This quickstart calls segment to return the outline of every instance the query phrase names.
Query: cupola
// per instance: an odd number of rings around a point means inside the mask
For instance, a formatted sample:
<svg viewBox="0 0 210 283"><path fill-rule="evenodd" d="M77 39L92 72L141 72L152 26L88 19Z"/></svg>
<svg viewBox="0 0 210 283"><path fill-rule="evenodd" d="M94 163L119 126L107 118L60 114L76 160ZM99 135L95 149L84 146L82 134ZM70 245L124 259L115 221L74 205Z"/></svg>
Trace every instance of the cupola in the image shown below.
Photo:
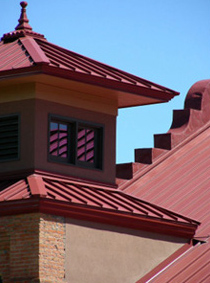
<svg viewBox="0 0 210 283"><path fill-rule="evenodd" d="M14 178L36 172L44 172L48 174L59 175L115 185L116 118L119 108L166 102L179 93L91 59L48 42L43 35L33 31L26 14L27 2L23 1L21 5L21 13L19 22L14 31L4 34L0 43L0 178Z"/></svg>

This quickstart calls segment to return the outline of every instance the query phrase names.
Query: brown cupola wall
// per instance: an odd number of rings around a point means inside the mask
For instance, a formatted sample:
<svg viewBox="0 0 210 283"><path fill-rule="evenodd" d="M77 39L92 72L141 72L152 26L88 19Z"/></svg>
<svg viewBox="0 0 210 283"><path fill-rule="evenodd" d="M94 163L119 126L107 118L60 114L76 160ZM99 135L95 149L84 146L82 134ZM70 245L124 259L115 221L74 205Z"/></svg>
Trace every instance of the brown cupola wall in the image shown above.
<svg viewBox="0 0 210 283"><path fill-rule="evenodd" d="M106 111L106 107L98 102L93 102L93 106L81 107L83 94L75 91L72 98L68 96L74 91L71 90L34 82L4 87L1 93L1 117L9 116L16 114L19 118L19 134L18 132L19 141L18 158L15 160L6 160L0 163L1 167L1 178L10 175L16 176L35 171L44 171L50 173L66 175L67 176L109 183L115 183L115 144L116 122L116 115L108 113L110 109ZM70 164L67 159L63 158L57 159L50 158L50 134L49 130L50 124L50 117L63 123L73 123L78 121L89 128L100 127L103 132L100 138L102 154L101 159L101 163L95 168L89 167L88 164ZM96 111L97 103L99 108L103 108L103 112ZM76 95L80 96L79 100Z"/></svg>

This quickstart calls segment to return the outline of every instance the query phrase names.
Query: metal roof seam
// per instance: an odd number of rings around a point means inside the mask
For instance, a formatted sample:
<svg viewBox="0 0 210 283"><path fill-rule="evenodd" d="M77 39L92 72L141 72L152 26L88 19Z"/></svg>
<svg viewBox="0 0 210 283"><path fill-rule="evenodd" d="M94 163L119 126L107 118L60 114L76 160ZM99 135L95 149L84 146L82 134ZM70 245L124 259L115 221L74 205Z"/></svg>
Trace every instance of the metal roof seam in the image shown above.
<svg viewBox="0 0 210 283"><path fill-rule="evenodd" d="M30 62L31 67L33 64L34 66L34 62L32 58L31 57L27 57L29 58L26 58L21 61L18 61L20 62L16 64L13 68L14 69L18 68L19 66L24 67L24 63L28 62L29 60ZM26 67L28 64L25 64Z"/></svg>
<svg viewBox="0 0 210 283"><path fill-rule="evenodd" d="M173 280L186 270L186 269L194 264L198 259L199 258L195 258L192 260L185 266L175 274L174 275L174 276L170 278L170 282L171 281ZM203 257L207 252L208 254L208 250L206 251L201 255L200 254L199 261L201 257ZM183 283L188 281L189 278L187 279L185 275L185 279L186 279L188 280L182 281ZM191 271L189 276L190 278L191 277L192 273ZM199 246L203 244L199 243Z"/></svg>
<svg viewBox="0 0 210 283"><path fill-rule="evenodd" d="M187 210L189 206L192 206L192 204L198 202L199 200L199 199L203 198L200 188L203 188L210 183L210 178L207 180L204 178L203 179L199 184L195 185L194 184L197 178L194 178L193 180L193 184L190 180L188 184L187 183L186 191L185 189L186 193L184 195L183 193L183 189L177 196L177 192L176 194L176 198L175 201L173 196L170 196L170 201L174 203L173 204L174 209L178 204L179 206L181 205L180 201L181 199L182 204L185 205L183 212ZM190 187L190 186L194 188L191 192L191 200L188 196L188 201L187 204L185 200L183 197L188 195L187 192L187 188ZM165 201L165 205L166 205L170 204L169 199ZM200 176L202 177L206 177L204 176ZM180 199L179 197L180 194ZM203 174L205 175L205 173Z"/></svg>
<svg viewBox="0 0 210 283"><path fill-rule="evenodd" d="M189 176L189 182L193 182L195 177L196 179L197 177L195 173L199 168L206 168L205 170L208 170L204 164L207 164L208 167L208 160L204 159L206 158L200 158L200 162L197 161L197 156L194 156L193 158L192 156L190 170L185 170L185 166L189 165L186 163L182 166L184 167L179 167L177 166L176 170L172 170L171 166L172 167L175 167L174 162L167 166L165 170L165 174L166 174L168 178L164 180L165 179L162 180L161 185L161 186L165 187L164 186L168 181L166 180L171 179L172 182L171 174L173 177L176 181L176 183L174 186L178 187L183 182L181 177L184 171L185 172L184 174L185 178ZM154 190L158 191L158 188L159 184L154 178L151 182L149 179L147 183L144 183L144 187L152 187L153 192ZM153 201L157 202L159 200L164 196L164 190L161 191L163 192L160 192L154 196ZM171 189L171 193L170 198L173 198L173 194L177 194L177 190L175 190ZM195 160L195 166L192 166L192 161ZM183 156L176 162L181 162ZM151 193L149 192L146 194L144 194L144 197ZM197 155L201 155L201 150ZM204 150L204 157L205 157L206 153ZM173 187L173 183L171 186ZM178 202L178 197L177 200Z"/></svg>
<svg viewBox="0 0 210 283"><path fill-rule="evenodd" d="M171 217L172 219L177 220L178 220L178 216L173 212L167 210L152 203L147 202L141 199L141 200L137 198L137 199L133 201L136 201L137 203L140 202L141 202L141 205L149 206L155 209L157 209L163 213ZM178 215L182 218L185 218L181 215ZM129 197L135 198L134 197L129 195ZM163 216L161 217L165 217L161 214L159 214Z"/></svg>
<svg viewBox="0 0 210 283"><path fill-rule="evenodd" d="M23 56L23 54L20 55L17 51L16 53L18 55L14 56L16 54L13 54L13 57L10 58L10 60L7 60L3 61L3 65L2 63L0 67L1 69L5 69L5 67L9 65L10 67L12 63L12 67L13 66L14 60L18 60L19 58ZM25 55L24 58L25 60Z"/></svg>
<svg viewBox="0 0 210 283"><path fill-rule="evenodd" d="M118 200L112 195L113 194L105 190L101 190L100 189L100 194L99 192L98 190L95 190L95 193L98 194L103 197L107 200L107 199L112 203L113 203L117 205L117 209L122 208L131 212L132 214L133 210L133 209L125 205L123 201L123 203L119 200Z"/></svg>
<svg viewBox="0 0 210 283"><path fill-rule="evenodd" d="M5 198L4 196L4 201L7 201L12 199L22 192L25 192L23 191L28 190L28 186L27 185L23 185L25 186L22 186L18 188L17 187L12 190L7 191Z"/></svg>
<svg viewBox="0 0 210 283"><path fill-rule="evenodd" d="M194 247L193 246L191 247L178 257L176 258L172 261L166 266L152 277L144 283L149 283L155 281L153 282L157 281L154 279L160 277L158 276L162 274L169 268L174 264L177 262L191 251ZM170 282L169 280L168 282ZM138 283L137 281L136 283Z"/></svg>
<svg viewBox="0 0 210 283"><path fill-rule="evenodd" d="M199 283L206 283L204 282L208 283L210 280L210 274L206 275ZM209 281L206 280L207 278L208 280Z"/></svg>
<svg viewBox="0 0 210 283"><path fill-rule="evenodd" d="M84 64L81 64L81 62L77 63L77 64L72 62L72 59L69 55L67 58L67 55L65 56L63 54L59 55L59 53L54 51L55 53L53 56L53 52L50 52L49 47L48 45L48 48L47 48L42 51L46 52L47 56L51 58L54 62L56 62L54 57L59 58L60 62L64 62L62 63L67 66L73 70L76 70L78 68L78 64L80 64L80 68L81 70L82 68L85 72L90 74L91 72L91 71L87 69L87 65L85 68ZM67 61L64 60L66 56ZM103 76L105 75L101 73L102 77ZM83 65L83 67L81 68L81 65ZM43 47L44 46L40 47L43 48ZM69 62L70 59L71 62ZM74 67L71 66L74 65Z"/></svg>
<svg viewBox="0 0 210 283"><path fill-rule="evenodd" d="M104 197L102 193L101 195L101 191L104 189L97 190L97 188L90 188L86 186L85 187L84 185L83 190L87 190L85 191L94 198L98 198L96 199L100 200L101 207L109 205L107 206L114 208L116 211L118 208L118 206L111 201L111 202L107 200L107 197Z"/></svg>
<svg viewBox="0 0 210 283"><path fill-rule="evenodd" d="M160 189L160 184L163 188L164 187L164 183L165 178L164 177L163 179L158 170L156 175L160 178L162 178L160 183L159 180L154 181L146 186L144 185L144 181L142 182L143 184L138 188L140 189L141 187L141 195L144 199L145 195L146 192L149 197L149 199L153 201L156 200L155 202L161 204L163 199L166 205L168 198L173 200L173 196L176 195L176 197L171 205L175 206L175 202L176 202L183 198L184 195L188 194L189 190L187 190L187 187L189 187L191 182L191 179L196 181L195 178L197 178L197 182L203 173L204 177L205 177L205 172L207 171L208 167L208 158L207 161L207 166L201 167L201 172L198 177L197 175L196 177L196 170L191 174L191 178L187 178L190 180L185 185L186 189L181 189L183 185L183 181L185 180L186 175L188 171L180 169L183 167L177 165L181 163L185 165L185 163L184 159L182 162L183 153L179 152L179 154L175 160L172 159L170 163L168 158L166 170L163 166L164 173L170 181L170 190L168 187L167 194L167 198L164 197L165 193L165 190ZM177 175L175 179L174 175L176 171L178 167L179 168L180 174ZM199 155L195 154L192 155L190 150L188 150L189 155L195 157L199 157L197 156ZM167 171L170 165L172 163L175 168L175 172L173 167L170 168L169 173ZM155 186L158 182L159 186L154 189L153 183ZM204 158L200 159L202 160L206 160L205 157L206 154L204 154ZM192 172L191 167L189 167L189 172L191 173ZM193 188L197 184L192 184ZM197 165L200 163L196 161ZM172 176L169 174L173 173L173 175ZM151 196L155 196L153 197L151 199ZM135 191L132 192L135 194ZM180 185L180 189L179 191L179 187ZM181 181L182 183L179 182ZM137 189L136 192L137 194Z"/></svg>
<svg viewBox="0 0 210 283"><path fill-rule="evenodd" d="M83 198L86 198L87 199L95 205L97 204L98 206L103 207L103 204L97 200L96 199L94 194L94 190L93 190L89 187L81 186L73 184L69 185L71 184L65 184L65 186L68 186L70 190L73 190L74 192L83 196ZM91 198L90 196L91 194Z"/></svg>
<svg viewBox="0 0 210 283"><path fill-rule="evenodd" d="M188 137L175 147L169 150L162 155L156 160L151 164L146 167L144 167L142 171L140 168L140 170L135 172L133 178L124 182L120 185L119 184L118 189L122 191L126 189L130 186L134 184L136 182L138 182L139 178L140 178L145 175L154 168L158 166L165 160L170 156L172 155L186 144L188 143L207 129L210 128L210 121L203 126L194 133Z"/></svg>
<svg viewBox="0 0 210 283"><path fill-rule="evenodd" d="M125 203L132 208L134 213L135 213L135 209L136 210L140 212L142 212L146 215L148 215L148 212L145 210L139 207L140 206L139 203L136 202L132 199L130 199L126 196L128 195L122 194L117 193L119 192L114 192L112 193L116 196L115 197L117 196L117 198Z"/></svg>
<svg viewBox="0 0 210 283"><path fill-rule="evenodd" d="M78 67L78 63L81 67L82 64L84 67L85 63L81 63L78 59L76 60L76 58L71 58L70 53L73 51L68 51L69 54L66 53L66 56L65 55L66 59L73 61L72 60L77 61L79 62L75 63L72 64ZM48 46L44 47L44 51L48 54L49 57L50 51L49 53L49 49L52 44L48 43ZM63 53L61 53L62 51L60 50L61 56L62 60L63 59ZM103 74L105 73L101 73L102 76L107 77ZM91 64L89 62L88 66L90 67ZM95 68L94 64L93 66L93 70ZM92 73L89 71L87 71L87 73ZM57 50L56 52L56 58L57 56ZM43 48L43 45L40 47ZM73 69L75 69L74 67ZM80 59L81 61L81 58Z"/></svg>
<svg viewBox="0 0 210 283"><path fill-rule="evenodd" d="M56 182L60 182L61 181L66 183L69 184L73 183L74 184L82 186L90 186L94 188L100 188L98 189L105 188L108 190L111 190L116 191L116 190L115 186L107 184L102 184L97 182L97 183L94 182L89 180L85 181L78 178L73 178L73 177L56 175L55 176L47 172L36 171L36 175L41 176L42 176L43 180L48 180Z"/></svg>
<svg viewBox="0 0 210 283"><path fill-rule="evenodd" d="M77 64L79 64L79 66L84 65L88 66L90 69L90 66L92 66L92 70L96 70L97 68L97 72L100 72L101 76L107 77L106 76L104 73L104 69L105 65L102 65L102 67L98 66L97 67L98 62L94 60L84 56L77 54L72 51L67 50L60 47L60 52L65 52L66 54L66 58L77 61ZM50 45L53 49L54 45L50 43L46 44L45 42L45 45L47 45L45 51L48 52ZM113 77L113 73L109 71L108 67L106 71L108 75L109 73L111 77ZM116 75L116 79L120 80L120 77ZM57 45L56 48L57 50ZM71 53L71 57L70 55ZM82 64L81 62L82 60ZM43 45L42 46L43 48Z"/></svg>
<svg viewBox="0 0 210 283"><path fill-rule="evenodd" d="M188 280L191 280L194 276L198 274L199 272L200 271L210 264L210 259L206 264L202 265L203 266L197 269L188 276L183 282L183 283L187 282L191 282ZM201 282L200 280L199 282Z"/></svg>
<svg viewBox="0 0 210 283"><path fill-rule="evenodd" d="M18 181L17 181L8 187L4 188L2 188L4 189L0 191L0 195L8 192L11 190L15 190L18 185L18 187L23 186L21 185L25 183L25 180L20 180Z"/></svg>
<svg viewBox="0 0 210 283"><path fill-rule="evenodd" d="M70 193L67 194L63 187L61 187L61 189L62 191L59 190L59 187L48 183L49 184L45 184L47 190L50 191L51 194L54 193L54 198L57 199L59 195L61 197L63 197L61 198L69 201L72 202L72 198ZM80 201L86 204L86 202L84 202L81 198Z"/></svg>
<svg viewBox="0 0 210 283"><path fill-rule="evenodd" d="M96 201L84 194L84 191L81 192L81 188L78 187L72 184L71 183L71 187L69 184L66 184L62 182L62 188L60 184L57 184L58 188L61 187L63 191L64 190L65 190L64 188L68 187L69 190L68 193L69 194L76 199L80 200L83 203L88 204L87 200L84 199L88 199L92 202L98 205L98 206L102 206L100 205L102 204ZM51 186L56 185L51 183ZM70 192L73 191L74 193ZM79 189L79 194L78 192Z"/></svg>
<svg viewBox="0 0 210 283"><path fill-rule="evenodd" d="M13 56L15 52L16 53L17 53L22 49L20 48L17 50L16 46L11 46L10 48L5 50L4 52L4 49L2 53L3 57L2 55L3 59L0 61L7 62L7 59L11 57L11 52Z"/></svg>
<svg viewBox="0 0 210 283"><path fill-rule="evenodd" d="M65 192L65 188L69 187L68 195L71 194L71 191L75 191L74 192L73 196L81 200L83 204L84 202L81 197L83 195L84 198L87 199L101 207L103 207L105 202L108 206L118 210L120 207L132 213L137 213L139 211L144 214L149 216L149 211L155 215L162 218L166 219L166 214L168 219L172 219L177 221L184 220L190 223L196 224L191 219L183 217L182 215L178 215L180 219L178 220L177 215L175 217L175 214L168 211L150 203L145 202L135 198L131 196L115 190L108 190L100 188L93 188L86 186L82 187L68 182L67 183L63 181L59 182L60 181L53 182L53 180L45 180L45 184L46 183L51 186L51 190L53 190L56 194L61 195ZM55 191L55 187L62 190L62 193L58 191ZM164 214L161 214L157 211L160 211ZM81 195L79 198L77 194ZM86 200L86 204L89 205L88 203ZM137 205L133 205L134 202ZM145 208L142 210L143 206ZM136 212L135 211L136 208Z"/></svg>

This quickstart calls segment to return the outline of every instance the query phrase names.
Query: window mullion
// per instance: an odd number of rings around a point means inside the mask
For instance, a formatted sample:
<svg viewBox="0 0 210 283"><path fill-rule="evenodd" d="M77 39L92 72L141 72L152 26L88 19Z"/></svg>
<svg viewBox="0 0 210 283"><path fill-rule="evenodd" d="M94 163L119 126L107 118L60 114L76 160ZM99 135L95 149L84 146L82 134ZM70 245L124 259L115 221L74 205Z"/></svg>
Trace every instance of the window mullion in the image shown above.
<svg viewBox="0 0 210 283"><path fill-rule="evenodd" d="M94 130L94 161L93 162L95 166L97 166L96 161L98 157L98 145L99 147L98 140L98 135L96 134L96 130Z"/></svg>
<svg viewBox="0 0 210 283"><path fill-rule="evenodd" d="M77 164L78 158L77 160L78 154L78 131L79 127L78 122L75 122L74 127L75 128L74 131L74 164Z"/></svg>
<svg viewBox="0 0 210 283"><path fill-rule="evenodd" d="M67 127L67 156L68 162L71 162L72 155L71 150L71 124L68 124Z"/></svg>
<svg viewBox="0 0 210 283"><path fill-rule="evenodd" d="M58 140L57 153L58 158L59 157L59 153L60 141L60 123L58 123Z"/></svg>
<svg viewBox="0 0 210 283"><path fill-rule="evenodd" d="M85 129L85 161L87 161L87 129Z"/></svg>

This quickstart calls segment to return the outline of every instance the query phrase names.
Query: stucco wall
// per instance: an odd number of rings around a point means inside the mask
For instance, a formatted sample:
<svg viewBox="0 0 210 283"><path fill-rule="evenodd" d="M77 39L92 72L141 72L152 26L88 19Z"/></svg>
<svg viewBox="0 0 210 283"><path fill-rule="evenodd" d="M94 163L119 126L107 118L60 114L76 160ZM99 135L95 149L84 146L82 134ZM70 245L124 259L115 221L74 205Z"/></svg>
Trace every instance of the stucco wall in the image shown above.
<svg viewBox="0 0 210 283"><path fill-rule="evenodd" d="M174 252L184 244L186 240L139 231L132 230L82 221L73 220L66 222L66 281L77 283L104 283L102 282L111 283L133 283L135 282Z"/></svg>

